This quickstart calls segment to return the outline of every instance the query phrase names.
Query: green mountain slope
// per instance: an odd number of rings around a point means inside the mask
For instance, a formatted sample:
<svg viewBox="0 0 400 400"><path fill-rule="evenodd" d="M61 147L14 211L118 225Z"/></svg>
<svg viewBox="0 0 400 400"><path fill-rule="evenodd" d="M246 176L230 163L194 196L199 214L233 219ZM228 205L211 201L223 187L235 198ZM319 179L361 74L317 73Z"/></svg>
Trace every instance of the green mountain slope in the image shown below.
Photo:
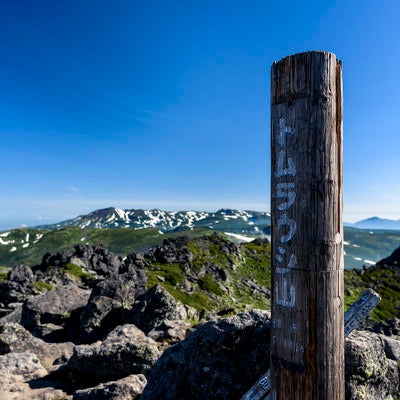
<svg viewBox="0 0 400 400"><path fill-rule="evenodd" d="M163 234L156 228L140 229L135 229L127 228L121 229L117 228L101 229L83 229L76 227L53 230L36 229L26 228L11 230L6 237L0 237L3 241L0 246L0 266L13 266L22 263L29 265L39 264L44 254L48 252L52 253L63 252L72 252L75 245L81 243L92 245L102 244L112 252L124 256L137 251L142 251L161 243L165 238L174 237L184 234L189 237L196 237L202 235L213 234L212 230L200 228L188 229L178 232L174 232Z"/></svg>

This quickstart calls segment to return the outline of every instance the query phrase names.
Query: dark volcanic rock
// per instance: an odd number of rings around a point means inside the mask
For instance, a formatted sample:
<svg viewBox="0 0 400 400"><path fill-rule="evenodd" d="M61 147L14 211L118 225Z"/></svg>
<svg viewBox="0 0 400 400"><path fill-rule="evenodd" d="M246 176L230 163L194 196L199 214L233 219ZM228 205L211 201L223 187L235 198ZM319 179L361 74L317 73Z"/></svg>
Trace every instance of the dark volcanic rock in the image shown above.
<svg viewBox="0 0 400 400"><path fill-rule="evenodd" d="M93 246L81 244L75 245L75 250L72 256L69 261L73 263L75 258L79 259L82 263L81 265L86 267L89 272L93 271L99 275L109 277L117 273L118 270L122 263L122 259L121 257L111 253L105 247L101 245Z"/></svg>
<svg viewBox="0 0 400 400"><path fill-rule="evenodd" d="M23 264L21 264L11 269L8 275L8 280L11 281L18 283L23 286L25 287L32 283L34 280L34 276L32 271L31 268Z"/></svg>
<svg viewBox="0 0 400 400"><path fill-rule="evenodd" d="M148 374L160 355L156 342L148 337L134 325L125 325L115 328L102 343L98 342L90 345L80 345L75 347L74 353L65 367L65 373L71 372L79 387L84 388L102 382L106 382L112 379L119 379L131 374Z"/></svg>
<svg viewBox="0 0 400 400"><path fill-rule="evenodd" d="M32 292L30 285L35 281L35 278L31 268L23 264L18 265L9 271L8 276L8 281L0 283L0 302L6 304L16 302L21 302L25 300Z"/></svg>
<svg viewBox="0 0 400 400"><path fill-rule="evenodd" d="M109 278L99 282L93 289L88 302L81 316L80 329L80 338L83 343L93 342L109 332L116 326L122 324L124 313L132 307L136 298L145 292L146 277L140 273L137 274L135 269L131 268L129 272Z"/></svg>
<svg viewBox="0 0 400 400"><path fill-rule="evenodd" d="M134 400L138 398L142 392L147 382L144 375L138 374L140 375L131 375L125 378L115 381L104 383L92 388L74 391L73 400Z"/></svg>
<svg viewBox="0 0 400 400"><path fill-rule="evenodd" d="M270 312L252 311L237 316L206 323L184 340L167 349L152 370L148 379L148 383L142 395L141 400L151 400L155 399L172 400L238 399L248 389L253 385L257 377L261 376L269 367Z"/></svg>
<svg viewBox="0 0 400 400"><path fill-rule="evenodd" d="M24 303L22 311L21 324L28 329L33 330L37 325L48 323L53 323L57 325L64 325L73 320L79 315L83 308L87 303L91 291L82 289L73 284L60 287L41 295L31 298Z"/></svg>
<svg viewBox="0 0 400 400"><path fill-rule="evenodd" d="M191 325L185 321L179 320L174 320L172 321L168 320L164 320L163 322L149 332L147 336L158 342L162 342L167 345L170 345L185 339L187 332L191 329Z"/></svg>
<svg viewBox="0 0 400 400"><path fill-rule="evenodd" d="M190 262L193 260L193 256L187 247L188 237L181 237L173 238L164 240L162 244L151 250L147 256L152 255L155 261L163 263L181 263Z"/></svg>
<svg viewBox="0 0 400 400"><path fill-rule="evenodd" d="M161 286L156 285L137 300L132 311L127 318L127 321L133 323L146 333L147 333L158 326L165 320L184 320L188 318L188 312L189 308L176 300Z"/></svg>

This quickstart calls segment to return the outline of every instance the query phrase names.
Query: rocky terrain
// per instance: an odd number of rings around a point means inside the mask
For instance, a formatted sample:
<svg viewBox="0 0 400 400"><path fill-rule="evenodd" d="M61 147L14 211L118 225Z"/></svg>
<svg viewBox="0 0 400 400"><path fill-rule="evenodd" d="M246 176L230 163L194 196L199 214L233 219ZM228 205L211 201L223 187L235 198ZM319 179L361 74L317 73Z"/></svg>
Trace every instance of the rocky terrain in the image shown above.
<svg viewBox="0 0 400 400"><path fill-rule="evenodd" d="M269 243L263 239L237 245L216 234L193 239L182 237L170 239L144 253L137 252L125 257L115 255L102 246L77 245L72 253L46 254L37 266L20 265L14 267L0 284L0 399L142 399L239 399L268 368L270 324L269 301ZM395 399L399 397L400 319L393 318L386 321L369 321L362 330L353 332L346 341L346 399ZM395 255L381 268L394 267ZM369 271L361 271L358 276L364 278Z"/></svg>

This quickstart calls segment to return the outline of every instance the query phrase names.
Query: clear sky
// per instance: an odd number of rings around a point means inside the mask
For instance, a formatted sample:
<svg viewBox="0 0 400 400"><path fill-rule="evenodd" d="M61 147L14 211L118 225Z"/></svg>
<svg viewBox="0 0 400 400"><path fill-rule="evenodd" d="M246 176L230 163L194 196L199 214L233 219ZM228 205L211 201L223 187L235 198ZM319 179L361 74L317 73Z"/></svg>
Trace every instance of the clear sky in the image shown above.
<svg viewBox="0 0 400 400"><path fill-rule="evenodd" d="M23 224L34 225L59 221L103 207L214 210L223 207L269 211L270 186L269 105L270 65L286 55L309 50L333 51L344 63L344 197L345 221L355 221L372 215L400 219L400 134L400 2L380 0L299 1L171 0L84 0L0 0L0 150L1 164L0 229Z"/></svg>

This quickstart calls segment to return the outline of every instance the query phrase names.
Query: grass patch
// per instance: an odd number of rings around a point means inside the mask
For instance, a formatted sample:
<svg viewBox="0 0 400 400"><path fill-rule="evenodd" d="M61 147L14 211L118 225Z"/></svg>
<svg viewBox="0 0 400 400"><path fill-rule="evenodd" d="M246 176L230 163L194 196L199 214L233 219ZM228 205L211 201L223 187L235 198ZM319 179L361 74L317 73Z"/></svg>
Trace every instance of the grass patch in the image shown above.
<svg viewBox="0 0 400 400"><path fill-rule="evenodd" d="M184 304L192 307L200 311L206 310L209 311L215 307L215 303L206 295L202 293L195 292L188 294L182 292L175 288L170 285L164 285L160 284L177 300L178 300Z"/></svg>
<svg viewBox="0 0 400 400"><path fill-rule="evenodd" d="M184 279L184 274L181 267L179 263L171 264L153 263L147 272L148 279L147 286L149 288L153 286L157 283L159 283L157 276L162 277L162 280L170 284L175 286L183 283Z"/></svg>
<svg viewBox="0 0 400 400"><path fill-rule="evenodd" d="M253 280L257 282L261 285L267 288L271 288L271 260L270 256L271 252L271 247L269 243L265 242L255 242L243 243L240 248L241 256L239 264L239 274L249 280Z"/></svg>
<svg viewBox="0 0 400 400"><path fill-rule="evenodd" d="M63 272L80 279L83 280L90 280L95 279L95 276L86 272L82 270L82 268L72 263L67 263L63 268Z"/></svg>
<svg viewBox="0 0 400 400"><path fill-rule="evenodd" d="M43 281L37 281L39 282L34 282L31 284L32 288L36 289L38 291L43 293L44 292L50 291L54 289L54 286L51 284L47 282Z"/></svg>
<svg viewBox="0 0 400 400"><path fill-rule="evenodd" d="M199 279L198 284L201 289L209 292L213 293L218 296L222 296L223 295L223 291L222 290L215 281L212 275L210 274L206 274L203 278Z"/></svg>

